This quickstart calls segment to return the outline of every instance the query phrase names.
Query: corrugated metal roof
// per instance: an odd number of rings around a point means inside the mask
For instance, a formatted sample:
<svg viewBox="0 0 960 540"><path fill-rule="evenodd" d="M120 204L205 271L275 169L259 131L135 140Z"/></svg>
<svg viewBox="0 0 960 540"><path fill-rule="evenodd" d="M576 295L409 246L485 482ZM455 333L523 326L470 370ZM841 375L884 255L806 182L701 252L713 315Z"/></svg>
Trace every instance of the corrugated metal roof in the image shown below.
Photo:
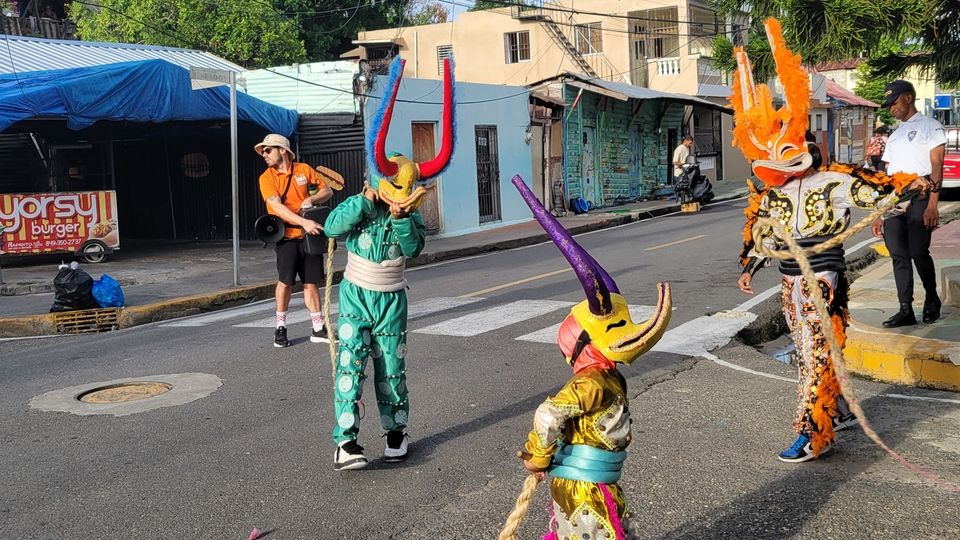
<svg viewBox="0 0 960 540"><path fill-rule="evenodd" d="M357 63L346 61L334 61L274 67L266 69L247 71L243 76L246 80L246 93L269 103L295 110L302 114L359 113L359 106L354 98L353 89L353 79L358 70Z"/></svg>
<svg viewBox="0 0 960 540"><path fill-rule="evenodd" d="M876 103L861 97L850 91L827 77L826 82L826 95L831 98L850 105L854 105L872 108L880 108L880 105Z"/></svg>
<svg viewBox="0 0 960 540"><path fill-rule="evenodd" d="M7 74L94 66L122 62L155 59L162 59L185 68L193 66L228 70L240 72L245 68L209 53L187 49L132 44L91 42L72 40L56 40L7 35L0 37L0 74Z"/></svg>
<svg viewBox="0 0 960 540"><path fill-rule="evenodd" d="M695 105L718 109L729 110L725 107L700 98L684 94L670 93L658 91L647 88L624 83L607 81L567 71L566 75L578 79L588 84L621 94L629 98L644 100L664 100L673 101L690 105Z"/></svg>

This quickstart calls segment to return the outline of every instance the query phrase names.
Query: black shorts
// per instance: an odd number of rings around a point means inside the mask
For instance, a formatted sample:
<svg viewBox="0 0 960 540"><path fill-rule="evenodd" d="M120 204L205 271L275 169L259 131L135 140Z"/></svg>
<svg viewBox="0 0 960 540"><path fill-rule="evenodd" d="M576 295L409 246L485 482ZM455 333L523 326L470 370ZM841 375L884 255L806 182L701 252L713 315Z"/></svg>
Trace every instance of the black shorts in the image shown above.
<svg viewBox="0 0 960 540"><path fill-rule="evenodd" d="M304 253L303 240L299 239L289 240L285 239L277 243L275 248L277 260L278 280L283 283L291 286L295 284L298 274L302 283L322 286L324 277L323 268L323 255L308 255Z"/></svg>

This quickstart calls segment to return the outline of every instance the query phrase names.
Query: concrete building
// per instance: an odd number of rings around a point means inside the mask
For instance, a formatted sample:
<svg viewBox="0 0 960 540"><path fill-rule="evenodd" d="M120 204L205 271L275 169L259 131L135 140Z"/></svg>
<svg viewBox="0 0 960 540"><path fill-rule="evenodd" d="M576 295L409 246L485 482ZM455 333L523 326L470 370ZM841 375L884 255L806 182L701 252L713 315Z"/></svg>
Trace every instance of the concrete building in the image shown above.
<svg viewBox="0 0 960 540"><path fill-rule="evenodd" d="M428 196L420 210L429 231L444 236L454 236L529 220L531 213L509 181L517 173L530 184L532 180L529 91L521 87L464 83L457 81L455 91L457 101L456 118L456 147L448 168L428 186ZM385 147L388 152L399 152L418 162L427 161L435 156L440 144L440 122L442 107L442 82L404 77L396 101ZM363 105L364 125L369 126L382 98L386 78L378 75L365 92L369 97Z"/></svg>
<svg viewBox="0 0 960 540"><path fill-rule="evenodd" d="M684 134L693 135L704 173L713 181L741 181L749 176L749 167L739 152L730 146L731 115L723 113L729 93L725 76L712 67L712 39L729 28L705 2L678 0L664 2L660 0L559 0L534 6L515 6L463 13L454 22L359 32L355 49L342 56L360 60L364 68L375 72L396 54L407 59L405 75L426 79L441 79L441 61L450 55L456 58L457 80L493 84L526 85L536 90L546 81L556 81L566 74L593 85L606 82L645 88L687 101L679 110L679 120L655 124L672 127L652 139L637 138L624 143L632 155L650 154L654 150L642 146L653 140L664 146L653 153L659 156L670 152ZM634 177L626 194L644 192L640 185L666 184L671 180L669 173L651 176L656 168L650 162L644 169L647 178ZM553 203L553 195L547 193L557 178L556 172L547 167L536 185L545 202ZM572 176L579 174L580 164L563 161L567 195L580 191ZM569 92L553 91L550 95L568 108L571 104ZM615 196L597 195L598 204L608 205L623 195L618 188ZM546 159L552 167L560 156L551 154ZM555 138L535 147L550 147ZM704 98L693 104L691 96Z"/></svg>

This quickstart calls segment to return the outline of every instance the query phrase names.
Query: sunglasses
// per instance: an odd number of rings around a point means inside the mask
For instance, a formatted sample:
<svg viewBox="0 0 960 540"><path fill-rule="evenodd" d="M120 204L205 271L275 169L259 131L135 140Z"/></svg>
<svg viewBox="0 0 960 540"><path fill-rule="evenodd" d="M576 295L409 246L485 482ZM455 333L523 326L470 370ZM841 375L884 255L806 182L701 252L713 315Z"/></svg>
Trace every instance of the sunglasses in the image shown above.
<svg viewBox="0 0 960 540"><path fill-rule="evenodd" d="M279 147L264 147L261 153L265 155L266 154L272 153L274 151L279 150Z"/></svg>

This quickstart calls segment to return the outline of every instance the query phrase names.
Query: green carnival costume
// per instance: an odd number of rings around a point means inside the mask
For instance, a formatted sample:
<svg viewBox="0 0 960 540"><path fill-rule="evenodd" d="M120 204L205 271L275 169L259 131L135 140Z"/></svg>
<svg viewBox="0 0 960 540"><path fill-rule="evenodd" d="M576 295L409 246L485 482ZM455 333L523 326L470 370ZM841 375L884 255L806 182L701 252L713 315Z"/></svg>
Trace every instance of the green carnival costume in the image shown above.
<svg viewBox="0 0 960 540"><path fill-rule="evenodd" d="M407 218L393 219L384 204L374 203L360 194L349 198L332 211L324 226L325 234L332 238L344 237L348 253L348 263L339 290L339 344L335 385L335 404L336 424L333 429L333 437L336 443L356 438L359 430L359 406L367 361L373 359L375 388L382 427L388 431L401 431L405 429L409 408L405 375L407 305L404 259L418 256L425 243L425 226L418 212L412 211Z"/></svg>
<svg viewBox="0 0 960 540"><path fill-rule="evenodd" d="M445 60L444 81L443 135L439 152L432 160L416 163L399 154L386 154L384 147L405 61L398 57L392 64L384 95L367 137L367 151L377 191L350 197L332 211L325 224L325 234L332 238L345 237L348 257L339 294L339 344L335 382L335 423L333 437L338 446L334 459L335 470L364 468L367 463L362 447L356 443L359 427L359 404L367 359L373 359L375 387L382 427L387 431L384 460L388 462L402 461L407 455L407 436L405 432L409 409L405 370L407 313L406 281L404 275L405 259L419 255L425 244L425 224L416 209L426 197L425 182L440 174L450 161L454 144L453 68L450 59Z"/></svg>

